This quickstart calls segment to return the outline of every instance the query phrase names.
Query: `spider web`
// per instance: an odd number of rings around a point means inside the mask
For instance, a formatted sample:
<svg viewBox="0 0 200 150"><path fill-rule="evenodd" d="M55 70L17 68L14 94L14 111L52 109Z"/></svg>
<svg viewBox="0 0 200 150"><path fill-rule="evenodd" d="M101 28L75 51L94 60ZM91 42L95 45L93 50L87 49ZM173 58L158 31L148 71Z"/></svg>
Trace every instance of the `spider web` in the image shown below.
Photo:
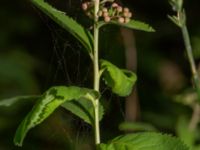
<svg viewBox="0 0 200 150"><path fill-rule="evenodd" d="M63 84L68 86L71 85L82 86L87 85L87 80L91 80L90 75L93 71L91 63L85 65L84 59L89 59L89 57L85 57L86 54L82 52L83 48L79 42L75 42L75 39L71 40L72 36L58 26L53 23L49 18L42 14L39 10L35 9L44 23L48 28L50 32L53 45L52 50L48 50L51 54L51 58L49 61L48 70L46 74L47 79L45 83L45 88L48 89L50 85L56 85L58 80ZM75 129L73 137L73 149L80 149L80 145L86 143L90 144L94 142L90 138L93 137L92 127L77 117L73 115L71 117L70 123ZM63 125L62 132L67 136L66 140L70 140L72 139L67 130ZM73 2L70 0L68 0L66 4L69 9L74 9ZM111 103L113 95L111 93L107 98L108 106ZM119 101L118 104L120 109L120 113L124 116L124 110L122 110L123 107ZM102 94L106 93L109 88L103 88ZM53 139L56 134L51 132L52 135L47 138ZM78 13L72 16L76 20L78 17ZM83 75L82 67L86 68ZM62 83L60 80L61 77Z"/></svg>

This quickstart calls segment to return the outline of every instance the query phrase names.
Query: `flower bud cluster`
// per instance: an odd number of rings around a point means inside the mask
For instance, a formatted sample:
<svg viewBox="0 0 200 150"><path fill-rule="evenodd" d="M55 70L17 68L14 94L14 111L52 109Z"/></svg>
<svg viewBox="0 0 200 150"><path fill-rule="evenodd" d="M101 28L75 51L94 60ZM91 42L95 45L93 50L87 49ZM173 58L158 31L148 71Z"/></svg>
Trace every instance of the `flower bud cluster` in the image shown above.
<svg viewBox="0 0 200 150"><path fill-rule="evenodd" d="M128 8L124 7L124 8L118 4L114 2L109 5L109 7L105 7L108 5L105 6L105 3L101 4L100 9L98 13L99 14L97 14L100 19L102 18L104 21L108 23L108 22L113 21L118 21L120 23L128 23L130 20L132 16L132 14L129 10ZM82 4L82 8L90 18L93 18L92 11L94 6L93 2L85 2Z"/></svg>

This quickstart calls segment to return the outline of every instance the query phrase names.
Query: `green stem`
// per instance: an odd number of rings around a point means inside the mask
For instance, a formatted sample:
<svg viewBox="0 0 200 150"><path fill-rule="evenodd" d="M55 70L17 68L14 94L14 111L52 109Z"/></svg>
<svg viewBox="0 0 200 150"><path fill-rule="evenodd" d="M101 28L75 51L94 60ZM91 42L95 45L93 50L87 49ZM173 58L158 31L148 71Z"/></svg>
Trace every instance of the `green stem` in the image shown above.
<svg viewBox="0 0 200 150"><path fill-rule="evenodd" d="M99 5L100 1L98 0L94 0L94 18L95 16L94 23L94 57L93 61L94 73L94 90L99 91L99 85L100 87L99 83L100 81L99 68L99 55L98 57L99 49L99 29L97 25L98 21L98 14L97 16L99 9ZM99 99L97 99L96 98L94 107L95 109L95 143L96 145L100 144L100 135L99 118Z"/></svg>

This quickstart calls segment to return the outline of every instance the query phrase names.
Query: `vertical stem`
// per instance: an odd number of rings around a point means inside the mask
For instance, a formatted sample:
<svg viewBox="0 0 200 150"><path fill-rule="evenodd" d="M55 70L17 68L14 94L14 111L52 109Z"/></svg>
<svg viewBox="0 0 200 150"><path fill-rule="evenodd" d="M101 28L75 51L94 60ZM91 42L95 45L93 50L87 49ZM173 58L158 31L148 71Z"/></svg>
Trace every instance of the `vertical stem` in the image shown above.
<svg viewBox="0 0 200 150"><path fill-rule="evenodd" d="M94 72L94 90L99 91L99 79L100 81L99 76L99 55L98 57L99 49L99 29L97 25L98 21L98 14L97 16L99 9L99 0L94 0L94 58L93 62ZM95 107L94 105L95 109L95 145L100 144L100 135L99 118L99 99L96 99L95 102Z"/></svg>
<svg viewBox="0 0 200 150"><path fill-rule="evenodd" d="M187 54L190 64L191 69L193 76L197 74L196 67L195 68L195 63L192 52L192 48L191 45L188 31L186 25L183 25L181 28L182 32L185 45L187 53Z"/></svg>
<svg viewBox="0 0 200 150"><path fill-rule="evenodd" d="M187 53L187 54L189 61L192 74L193 79L197 93L199 102L200 102L200 85L199 78L195 63L192 51L192 48L189 35L186 24L185 22L181 27L182 32L185 45ZM189 128L190 130L194 130L196 127L199 121L200 105L197 103L196 103L193 109L193 114L189 124Z"/></svg>

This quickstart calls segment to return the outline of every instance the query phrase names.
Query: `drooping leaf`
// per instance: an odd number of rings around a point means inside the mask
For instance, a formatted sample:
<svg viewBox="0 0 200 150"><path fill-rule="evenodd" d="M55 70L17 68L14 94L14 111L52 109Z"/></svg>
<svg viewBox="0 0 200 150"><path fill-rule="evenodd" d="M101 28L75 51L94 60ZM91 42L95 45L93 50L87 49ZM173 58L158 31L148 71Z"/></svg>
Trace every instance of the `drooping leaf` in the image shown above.
<svg viewBox="0 0 200 150"><path fill-rule="evenodd" d="M141 122L124 122L119 125L119 130L124 131L156 131L156 128L150 124L145 123Z"/></svg>
<svg viewBox="0 0 200 150"><path fill-rule="evenodd" d="M111 21L107 23L106 23L103 21L99 22L99 25L100 27L108 24L113 24L124 27L131 29L139 30L149 32L155 32L155 29L149 25L143 22L135 20L130 20L130 22L128 23L120 23L116 21Z"/></svg>
<svg viewBox="0 0 200 150"><path fill-rule="evenodd" d="M55 109L65 102L68 101L70 101L76 99L76 100L85 98L86 99L91 100L91 98L97 99L95 98L99 97L99 96L98 92L95 91L90 89L75 87L73 86L69 87L61 86L56 86L58 87L53 87L46 91L43 95L38 101L37 103L25 118L20 125L17 130L15 135L14 142L17 146L22 146L23 142L24 139L28 131L32 128L44 121L49 115L53 113Z"/></svg>
<svg viewBox="0 0 200 150"><path fill-rule="evenodd" d="M29 101L36 100L41 96L36 96L32 95L34 96L18 96L6 99L1 100L0 102L0 106L3 106L8 107L18 102L25 101Z"/></svg>
<svg viewBox="0 0 200 150"><path fill-rule="evenodd" d="M85 121L87 123L93 125L94 123L94 108L91 102L87 100L83 99L79 100L75 100L62 104L62 107L68 110ZM104 112L103 106L100 103L99 108L99 120L101 120L103 116Z"/></svg>
<svg viewBox="0 0 200 150"><path fill-rule="evenodd" d="M52 19L62 27L69 32L81 42L86 49L90 56L92 56L92 52L93 46L92 44L93 38L90 32L83 27L74 20L68 16L63 12L56 9L47 3L42 0L31 0L31 2L41 10Z"/></svg>
<svg viewBox="0 0 200 150"><path fill-rule="evenodd" d="M121 136L120 136L112 140L107 144L100 144L99 149L100 150L189 150L189 148L180 140L178 138L172 137L168 135L163 135L159 133L147 132L146 133L144 132L145 133L129 134Z"/></svg>
<svg viewBox="0 0 200 150"><path fill-rule="evenodd" d="M104 70L103 74L103 78L106 84L111 88L114 93L120 96L127 96L131 93L133 86L135 83L137 79L136 74L130 71L122 69L117 68L116 66L105 60L101 60L101 69Z"/></svg>

